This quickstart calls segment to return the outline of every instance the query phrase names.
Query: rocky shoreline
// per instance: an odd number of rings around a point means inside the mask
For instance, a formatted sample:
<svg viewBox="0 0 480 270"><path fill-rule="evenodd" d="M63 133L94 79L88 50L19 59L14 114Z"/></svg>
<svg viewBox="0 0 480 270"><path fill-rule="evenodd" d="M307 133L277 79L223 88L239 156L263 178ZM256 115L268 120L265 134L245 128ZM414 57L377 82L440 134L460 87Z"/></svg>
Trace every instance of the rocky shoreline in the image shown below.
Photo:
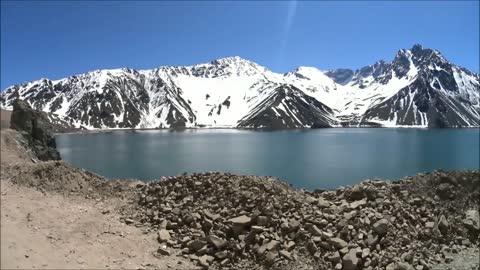
<svg viewBox="0 0 480 270"><path fill-rule="evenodd" d="M16 185L37 189L45 193L58 193L68 197L79 196L98 202L114 198L123 198L114 209L121 215L120 220L129 226L138 227L146 233L155 233L158 241L155 254L159 259L170 256L177 256L190 260L202 268L221 269L398 269L435 269L436 265L455 261L455 256L470 248L477 250L480 244L480 224L479 215L480 193L480 171L437 171L405 178L397 181L377 181L367 180L355 185L324 191L297 190L280 180L268 177L246 176L217 172L166 177L154 182L126 181L107 179L82 169L75 168L61 161L52 161L6 165L2 159L1 181L8 181ZM467 269L478 269L478 259L476 264L464 264ZM28 149L31 145L22 145Z"/></svg>
<svg viewBox="0 0 480 270"><path fill-rule="evenodd" d="M448 172L436 171L392 182L367 180L357 185L316 193L294 189L283 182L270 178L219 173L195 174L188 176L181 176L138 186L139 190L137 209L124 221L158 232L159 254L168 254L180 249L182 256L196 261L205 268L211 266L215 268L245 266L252 267L257 264L278 269L289 269L293 267L321 269L432 269L433 265L454 260L446 253L460 251L466 247L478 246L479 240L478 208L480 191L480 171ZM298 261L310 262L299 267Z"/></svg>

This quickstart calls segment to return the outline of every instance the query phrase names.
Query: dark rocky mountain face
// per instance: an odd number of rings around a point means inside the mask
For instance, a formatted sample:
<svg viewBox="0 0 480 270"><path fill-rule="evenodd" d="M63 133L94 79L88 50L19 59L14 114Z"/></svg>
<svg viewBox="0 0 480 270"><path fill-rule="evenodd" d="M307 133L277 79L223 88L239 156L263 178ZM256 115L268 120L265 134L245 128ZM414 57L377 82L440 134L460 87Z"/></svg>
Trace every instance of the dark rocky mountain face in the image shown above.
<svg viewBox="0 0 480 270"><path fill-rule="evenodd" d="M238 127L255 128L264 128L281 129L296 128L316 126L329 127L337 122L333 114L333 110L322 103L304 93L296 87L289 85L281 85L274 90L271 94L254 108L249 115L239 121Z"/></svg>
<svg viewBox="0 0 480 270"><path fill-rule="evenodd" d="M432 127L451 127L480 126L480 111L473 106L467 99L463 103L458 101L447 94L432 87L424 77L419 76L412 84L400 90L399 92L389 99L367 110L359 124L374 120L393 121L398 125L416 125Z"/></svg>
<svg viewBox="0 0 480 270"><path fill-rule="evenodd" d="M351 126L419 126L462 127L479 125L480 100L480 79L479 75L457 66L445 59L438 51L415 45L410 49L399 50L391 63L380 61L357 70L341 69L322 72L316 68L303 67L284 75L274 73L257 64L239 57L229 57L202 64L186 67L161 67L156 69L139 71L131 69L98 70L56 81L45 79L10 87L0 94L0 105L10 110L17 97L28 102L34 109L59 115L63 119L77 127L82 125L88 128L178 128L202 126L292 128L300 127Z"/></svg>
<svg viewBox="0 0 480 270"><path fill-rule="evenodd" d="M364 84L366 79L371 76L375 79L379 79L380 77L385 76L386 71L390 68L390 64L383 61L379 61L372 65L363 67L359 69L354 71L350 69L341 69L326 71L324 74L331 78L337 83L341 85L358 85L362 88L367 87Z"/></svg>
<svg viewBox="0 0 480 270"><path fill-rule="evenodd" d="M392 63L392 69L398 76L406 76L412 67L418 70L414 81L407 86L401 89L394 95L381 103L369 108L363 116L361 121L371 121L375 119L382 121L392 121L397 125L418 125L432 127L453 127L480 126L480 109L478 95L480 83L478 75L456 66L446 60L438 51L423 48L419 45L415 45L410 51L401 50L397 55Z"/></svg>
<svg viewBox="0 0 480 270"><path fill-rule="evenodd" d="M108 72L98 71L71 77L63 81L55 83L45 79L38 83L31 85L23 85L29 89L21 94L22 98L32 105L36 109L62 114L67 118L76 120L83 125L95 128L135 128L139 126L146 113L158 107L162 107L155 115L163 113L167 115L165 125L172 127L185 126L185 123L194 121L194 116L189 106L181 97L181 90L173 84L169 84L160 78L152 78L147 83L145 77L136 72L129 70L119 76L113 76ZM18 87L6 89L1 98L2 105L12 104L12 98L20 96ZM184 115L179 112L186 110L190 114ZM68 109L62 107L66 102ZM108 78L100 78L107 74ZM163 127L160 125L152 127Z"/></svg>
<svg viewBox="0 0 480 270"><path fill-rule="evenodd" d="M337 83L341 85L345 85L349 83L353 78L354 74L355 74L353 70L349 69L337 69L335 70L329 70L325 72L325 76L326 75L331 78Z"/></svg>
<svg viewBox="0 0 480 270"><path fill-rule="evenodd" d="M480 82L479 75L457 66L446 60L440 52L432 49L424 48L418 44L407 50L403 49L399 51L391 63L380 61L373 65L362 68L354 72L351 79L346 85L353 87L357 86L359 90L388 86L394 81L404 80L409 81L407 85L399 89L394 95L387 96L380 101L370 106L361 117L359 125L363 125L367 123L387 123L392 126L417 126L440 127L457 127L480 126L480 113L479 92ZM325 73L335 80L339 80L335 72Z"/></svg>
<svg viewBox="0 0 480 270"><path fill-rule="evenodd" d="M56 143L53 134L54 129L48 118L47 113L33 110L25 101L17 99L14 103L11 118L11 128L19 131L23 136L28 144L28 148L32 150L37 158L44 161L51 160L60 160L60 155L56 149Z"/></svg>

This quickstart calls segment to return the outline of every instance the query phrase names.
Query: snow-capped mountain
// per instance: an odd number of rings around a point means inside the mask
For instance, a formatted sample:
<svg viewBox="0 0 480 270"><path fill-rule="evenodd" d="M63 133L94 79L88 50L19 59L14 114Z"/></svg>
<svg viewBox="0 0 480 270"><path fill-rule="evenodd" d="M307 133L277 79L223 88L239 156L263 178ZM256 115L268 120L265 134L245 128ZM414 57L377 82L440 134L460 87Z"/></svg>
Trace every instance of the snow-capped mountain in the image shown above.
<svg viewBox="0 0 480 270"><path fill-rule="evenodd" d="M300 67L285 74L277 74L253 62L237 57L229 57L198 65L177 67L162 67L150 70L117 69L111 70L98 70L55 81L44 79L10 87L0 94L1 107L9 109L16 98L24 99L36 109L56 114L76 124L91 128L155 128L178 127L213 127L282 128L379 125L385 126L459 127L480 126L479 75L450 63L437 51L415 45L411 49L399 51L391 63L383 61L355 70L343 69L324 71L311 67Z"/></svg>

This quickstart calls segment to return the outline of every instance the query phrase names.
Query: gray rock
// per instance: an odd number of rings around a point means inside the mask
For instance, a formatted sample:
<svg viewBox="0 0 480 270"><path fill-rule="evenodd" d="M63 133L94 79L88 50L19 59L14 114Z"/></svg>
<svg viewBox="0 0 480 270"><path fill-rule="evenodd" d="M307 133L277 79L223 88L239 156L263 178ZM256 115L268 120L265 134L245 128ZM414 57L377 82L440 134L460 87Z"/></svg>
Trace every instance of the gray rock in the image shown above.
<svg viewBox="0 0 480 270"><path fill-rule="evenodd" d="M218 220L221 216L218 214L214 214L207 210L204 210L203 213L205 216L206 217L210 220L214 221Z"/></svg>
<svg viewBox="0 0 480 270"><path fill-rule="evenodd" d="M412 204L417 205L415 206L419 206L421 205L423 200L420 198L417 197L412 200Z"/></svg>
<svg viewBox="0 0 480 270"><path fill-rule="evenodd" d="M230 259L227 258L223 260L220 262L220 265L224 266L228 266L226 265L230 264Z"/></svg>
<svg viewBox="0 0 480 270"><path fill-rule="evenodd" d="M234 224L243 225L247 225L251 223L251 218L245 215L244 215L229 219L228 222L230 222Z"/></svg>
<svg viewBox="0 0 480 270"><path fill-rule="evenodd" d="M338 238L331 238L330 240L329 238L327 242L333 246L338 249L341 249L347 246L348 244L347 242L342 239Z"/></svg>
<svg viewBox="0 0 480 270"><path fill-rule="evenodd" d="M364 259L370 255L370 248L364 248L363 250L362 248L361 258Z"/></svg>
<svg viewBox="0 0 480 270"><path fill-rule="evenodd" d="M199 264L204 268L209 268L210 263L208 262L213 259L212 257L207 255L204 255L198 258L198 260Z"/></svg>
<svg viewBox="0 0 480 270"><path fill-rule="evenodd" d="M260 233L264 231L265 229L265 227L261 226L257 226L253 225L255 226L251 226L251 231L255 233Z"/></svg>
<svg viewBox="0 0 480 270"><path fill-rule="evenodd" d="M270 250L274 250L278 248L280 244L280 242L275 240L271 240L270 242L266 244L266 246L267 250L272 251Z"/></svg>
<svg viewBox="0 0 480 270"><path fill-rule="evenodd" d="M368 247L374 247L378 242L378 236L374 236L370 234L369 234L366 241Z"/></svg>
<svg viewBox="0 0 480 270"><path fill-rule="evenodd" d="M158 254L166 256L170 256L171 255L170 251L163 247L159 247L157 251Z"/></svg>
<svg viewBox="0 0 480 270"><path fill-rule="evenodd" d="M215 257L219 259L219 260L223 260L223 259L227 258L228 254L228 252L224 250L225 251L220 251L216 253L215 252Z"/></svg>
<svg viewBox="0 0 480 270"><path fill-rule="evenodd" d="M358 269L359 261L359 260L356 255L356 251L355 249L351 249L347 254L343 256L342 260L343 268L345 270L354 270Z"/></svg>
<svg viewBox="0 0 480 270"><path fill-rule="evenodd" d="M214 235L210 235L208 238L208 242L215 246L215 248L220 249L224 248L227 244L227 241Z"/></svg>
<svg viewBox="0 0 480 270"><path fill-rule="evenodd" d="M320 197L318 200L317 205L321 208L328 208L330 206L330 202L326 201L324 198Z"/></svg>
<svg viewBox="0 0 480 270"><path fill-rule="evenodd" d="M195 251L195 252L200 250L202 248L207 244L207 242L199 240L200 239L196 239L190 242L189 241L188 248L191 250Z"/></svg>
<svg viewBox="0 0 480 270"><path fill-rule="evenodd" d="M268 224L268 217L264 216L258 216L256 221L258 226L267 226Z"/></svg>
<svg viewBox="0 0 480 270"><path fill-rule="evenodd" d="M358 212L355 210L352 211L347 213L344 213L344 216L346 220L350 220L356 216Z"/></svg>
<svg viewBox="0 0 480 270"><path fill-rule="evenodd" d="M162 230L158 231L158 241L161 242L165 242L171 239L170 233L166 230L164 229L160 229Z"/></svg>
<svg viewBox="0 0 480 270"><path fill-rule="evenodd" d="M362 186L358 185L357 185L353 187L347 192L346 193L346 198L352 201L360 200L361 199L365 197L364 189Z"/></svg>
<svg viewBox="0 0 480 270"><path fill-rule="evenodd" d="M322 231L315 225L312 225L308 227L308 231L314 236L320 236L322 235Z"/></svg>
<svg viewBox="0 0 480 270"><path fill-rule="evenodd" d="M265 261L267 265L270 265L274 263L276 258L278 257L278 252L276 251L270 251L270 253L269 251L265 257Z"/></svg>
<svg viewBox="0 0 480 270"><path fill-rule="evenodd" d="M287 258L285 259L291 260L293 259L290 252L289 252L285 250L281 250L279 253L281 256Z"/></svg>
<svg viewBox="0 0 480 270"><path fill-rule="evenodd" d="M425 225L425 227L429 229L433 229L435 225L435 223L433 222L426 222Z"/></svg>
<svg viewBox="0 0 480 270"><path fill-rule="evenodd" d="M340 249L339 252L342 256L347 254L350 250L348 247L343 247L345 248Z"/></svg>
<svg viewBox="0 0 480 270"><path fill-rule="evenodd" d="M334 253L327 257L328 260L335 264L339 262L340 262L341 258L340 253L337 251L334 252Z"/></svg>
<svg viewBox="0 0 480 270"><path fill-rule="evenodd" d="M297 230L300 226L301 225L299 221L294 219L292 220L290 220L288 224L288 232L293 232Z"/></svg>
<svg viewBox="0 0 480 270"><path fill-rule="evenodd" d="M291 251L295 246L296 245L294 241L290 241L284 245L284 249L288 251Z"/></svg>
<svg viewBox="0 0 480 270"><path fill-rule="evenodd" d="M333 238L333 234L329 232L322 231L321 234L321 239L326 240L332 238Z"/></svg>
<svg viewBox="0 0 480 270"><path fill-rule="evenodd" d="M445 216L443 215L442 214L439 220L438 226L440 231L445 234L447 233L449 228L449 224Z"/></svg>
<svg viewBox="0 0 480 270"><path fill-rule="evenodd" d="M398 262L394 264L394 270L415 270L415 268L413 266L406 262Z"/></svg>
<svg viewBox="0 0 480 270"><path fill-rule="evenodd" d="M280 242L275 240L271 240L271 241L259 247L256 252L258 256L260 256L267 251L276 250L280 244Z"/></svg>
<svg viewBox="0 0 480 270"><path fill-rule="evenodd" d="M471 220L473 225L477 227L477 229L480 225L480 215L479 211L474 209L470 209L465 212L465 216L466 216L465 220Z"/></svg>
<svg viewBox="0 0 480 270"><path fill-rule="evenodd" d="M318 249L315 243L311 240L307 242L307 246L306 246L309 253L312 255L316 253Z"/></svg>
<svg viewBox="0 0 480 270"><path fill-rule="evenodd" d="M385 219L382 219L373 224L373 229L378 235L382 236L386 234L387 234L388 230L388 226L389 222Z"/></svg>
<svg viewBox="0 0 480 270"><path fill-rule="evenodd" d="M362 199L362 200L355 201L351 203L350 204L350 208L355 209L361 206L363 206L367 204L367 203L366 199Z"/></svg>
<svg viewBox="0 0 480 270"><path fill-rule="evenodd" d="M256 252L257 256L260 256L264 254L267 250L267 245L265 244L261 246L256 249Z"/></svg>
<svg viewBox="0 0 480 270"><path fill-rule="evenodd" d="M454 196L452 192L452 190L454 190L452 185L448 183L442 183L437 186L436 193L441 199L445 200L453 198Z"/></svg>

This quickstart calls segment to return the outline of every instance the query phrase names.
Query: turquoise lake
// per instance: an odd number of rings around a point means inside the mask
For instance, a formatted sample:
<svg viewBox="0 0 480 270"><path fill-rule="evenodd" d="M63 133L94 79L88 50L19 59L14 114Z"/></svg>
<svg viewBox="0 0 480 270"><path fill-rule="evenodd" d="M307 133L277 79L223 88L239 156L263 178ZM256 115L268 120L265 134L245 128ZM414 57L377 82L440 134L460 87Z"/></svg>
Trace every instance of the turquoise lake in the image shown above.
<svg viewBox="0 0 480 270"><path fill-rule="evenodd" d="M380 178L392 180L419 173L440 169L448 170L459 169L479 169L479 129L425 129L403 128L388 129L364 128L337 128L333 129L272 131L261 131L222 129L190 129L181 131L161 130L118 131L81 134L63 134L55 136L62 159L78 167L84 168L109 178L134 178L144 180L155 180L163 176L169 176L195 172L220 171L252 175L275 176L299 188L315 189L316 188L329 189L357 183L365 179Z"/></svg>

